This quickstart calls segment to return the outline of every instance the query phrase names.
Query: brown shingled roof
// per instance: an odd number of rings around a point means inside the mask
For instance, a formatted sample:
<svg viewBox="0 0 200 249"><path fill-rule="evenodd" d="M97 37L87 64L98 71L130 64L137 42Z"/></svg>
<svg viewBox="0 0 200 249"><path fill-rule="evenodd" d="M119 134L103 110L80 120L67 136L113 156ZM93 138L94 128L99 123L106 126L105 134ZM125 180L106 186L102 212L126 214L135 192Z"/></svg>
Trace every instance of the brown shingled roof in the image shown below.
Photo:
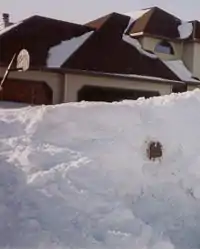
<svg viewBox="0 0 200 249"><path fill-rule="evenodd" d="M180 19L161 9L157 7L152 7L151 10L146 13L141 17L134 22L132 26L129 30L129 34L133 34L136 33L141 32L144 34L148 34L150 35L162 37L170 39L174 39L179 38L178 26L182 23Z"/></svg>
<svg viewBox="0 0 200 249"><path fill-rule="evenodd" d="M33 16L28 18L21 22L10 27L7 32L0 32L0 60L1 64L8 64L14 53L19 52L22 48L26 48L29 52L31 57L31 66L45 66L48 56L48 52L50 48L61 43L63 41L69 40L75 37L80 36L89 31L93 30L92 28L77 24L72 23L39 16Z"/></svg>
<svg viewBox="0 0 200 249"><path fill-rule="evenodd" d="M178 26L181 24L181 20L175 16L157 7L154 7L147 9L150 10L146 12L134 21L130 27L128 31L129 34L134 35L134 34L141 35L148 35L166 38L167 39L175 39L179 38ZM92 21L86 24L87 26L92 27L99 29L111 16L116 14L118 13L112 13L110 14L102 17ZM128 18L130 19L131 14Z"/></svg>
<svg viewBox="0 0 200 249"><path fill-rule="evenodd" d="M180 80L172 71L167 68L161 60L149 57L141 53L133 46L123 40L122 37L127 26L130 18L127 16L115 13L112 13L101 26L63 65L63 67L74 69L87 70L112 73L131 74L159 77L174 80Z"/></svg>

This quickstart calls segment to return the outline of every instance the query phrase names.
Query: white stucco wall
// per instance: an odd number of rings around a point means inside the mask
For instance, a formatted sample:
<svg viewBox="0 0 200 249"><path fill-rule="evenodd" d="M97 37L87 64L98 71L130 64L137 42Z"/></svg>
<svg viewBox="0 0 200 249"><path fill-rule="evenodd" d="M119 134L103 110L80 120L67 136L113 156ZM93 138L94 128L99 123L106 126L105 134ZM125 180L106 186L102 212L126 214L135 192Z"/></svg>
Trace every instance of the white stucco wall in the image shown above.
<svg viewBox="0 0 200 249"><path fill-rule="evenodd" d="M196 77L200 78L200 43L195 42L194 45L194 54L193 69L193 75Z"/></svg>
<svg viewBox="0 0 200 249"><path fill-rule="evenodd" d="M159 56L158 57L164 60L174 60L181 59L182 56L183 44L178 42L168 41L172 46L174 50L175 54L173 55L161 53L155 53ZM162 41L162 39L151 37L142 37L140 40L141 43L143 48L150 51L155 52L155 48L158 43Z"/></svg>
<svg viewBox="0 0 200 249"><path fill-rule="evenodd" d="M190 91L194 91L192 90L199 89L200 87L200 86L188 84L187 90Z"/></svg>
<svg viewBox="0 0 200 249"><path fill-rule="evenodd" d="M185 42L184 45L183 49L183 53L182 57L183 61L188 69L192 72L193 72L194 60L194 43L192 42Z"/></svg>
<svg viewBox="0 0 200 249"><path fill-rule="evenodd" d="M188 68L192 73L194 77L200 78L200 43L196 42L188 42L184 44L183 59L183 60Z"/></svg>
<svg viewBox="0 0 200 249"><path fill-rule="evenodd" d="M64 103L65 102L74 102L78 100L77 98L77 94L80 89L85 85L97 86L108 87L114 87L118 88L142 90L157 91L162 95L170 94L171 92L171 85L169 84L156 83L144 81L127 79L114 77L112 77L114 78L101 76L83 75L67 74L66 73L65 78Z"/></svg>
<svg viewBox="0 0 200 249"><path fill-rule="evenodd" d="M64 76L60 75L60 74L48 72L40 71L28 71L26 72L12 72L9 74L9 78L12 79L32 80L33 81L43 81L47 83L51 88L53 91L53 104L57 104L62 102L63 100L64 80ZM5 68L0 67L0 78L2 78L4 74L5 70Z"/></svg>

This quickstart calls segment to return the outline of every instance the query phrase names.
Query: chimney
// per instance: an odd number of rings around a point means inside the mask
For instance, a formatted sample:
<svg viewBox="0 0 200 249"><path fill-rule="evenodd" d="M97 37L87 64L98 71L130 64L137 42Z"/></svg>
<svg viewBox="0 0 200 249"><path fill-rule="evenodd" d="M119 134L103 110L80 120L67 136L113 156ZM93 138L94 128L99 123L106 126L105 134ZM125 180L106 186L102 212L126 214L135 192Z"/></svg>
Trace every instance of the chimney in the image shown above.
<svg viewBox="0 0 200 249"><path fill-rule="evenodd" d="M0 31L13 24L13 23L10 22L10 18L8 17L10 17L8 13L3 13L2 16L2 18L0 18Z"/></svg>
<svg viewBox="0 0 200 249"><path fill-rule="evenodd" d="M8 13L4 13L2 14L3 24L4 28L8 27L10 25L9 14Z"/></svg>

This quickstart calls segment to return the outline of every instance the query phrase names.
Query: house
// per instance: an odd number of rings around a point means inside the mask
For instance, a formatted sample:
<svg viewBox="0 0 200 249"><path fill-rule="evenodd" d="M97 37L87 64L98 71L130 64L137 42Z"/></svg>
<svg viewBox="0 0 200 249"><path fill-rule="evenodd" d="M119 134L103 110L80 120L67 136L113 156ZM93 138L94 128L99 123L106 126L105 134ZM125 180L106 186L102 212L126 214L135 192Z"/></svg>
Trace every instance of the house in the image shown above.
<svg viewBox="0 0 200 249"><path fill-rule="evenodd" d="M194 21L183 24L180 19L156 7L127 14L112 13L82 25L61 21L39 16L33 16L15 24L10 25L0 31L0 77L2 77L12 56L23 48L28 50L31 58L30 67L26 73L11 72L0 95L1 100L17 101L35 104L55 104L66 102L86 100L91 101L112 101L126 99L136 99L140 97L148 97L161 95L193 89L200 86L198 67L200 62L198 56L199 50L199 21Z"/></svg>

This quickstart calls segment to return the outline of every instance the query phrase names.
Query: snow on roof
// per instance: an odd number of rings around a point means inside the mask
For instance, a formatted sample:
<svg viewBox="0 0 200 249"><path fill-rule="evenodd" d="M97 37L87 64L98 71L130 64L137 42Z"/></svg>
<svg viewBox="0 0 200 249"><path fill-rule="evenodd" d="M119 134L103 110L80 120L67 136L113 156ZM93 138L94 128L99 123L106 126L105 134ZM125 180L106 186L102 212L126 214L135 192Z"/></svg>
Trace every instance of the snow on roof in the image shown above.
<svg viewBox="0 0 200 249"><path fill-rule="evenodd" d="M182 60L163 60L164 64L179 77L182 81L189 82L193 82L200 83L200 81L197 80L192 77L192 73L189 71L185 65Z"/></svg>
<svg viewBox="0 0 200 249"><path fill-rule="evenodd" d="M91 36L94 31L90 31L78 37L75 37L69 40L63 41L60 44L50 48L48 57L47 62L47 66L50 67L60 67L85 41Z"/></svg>
<svg viewBox="0 0 200 249"><path fill-rule="evenodd" d="M193 30L193 24L189 22L182 22L182 24L178 26L178 29L180 36L181 39L185 39L187 38L192 34Z"/></svg>
<svg viewBox="0 0 200 249"><path fill-rule="evenodd" d="M23 21L16 23L9 26L0 30L0 36L6 33L20 25Z"/></svg>
<svg viewBox="0 0 200 249"><path fill-rule="evenodd" d="M150 8L148 9L140 10L133 12L125 13L125 15L130 16L130 19L128 24L124 32L125 33L128 31L133 22L134 22L145 14L152 9L150 9Z"/></svg>
<svg viewBox="0 0 200 249"><path fill-rule="evenodd" d="M156 55L153 53L151 53L143 49L139 41L127 35L123 35L122 39L126 42L135 47L140 53L153 59L157 59L158 58L157 55Z"/></svg>

